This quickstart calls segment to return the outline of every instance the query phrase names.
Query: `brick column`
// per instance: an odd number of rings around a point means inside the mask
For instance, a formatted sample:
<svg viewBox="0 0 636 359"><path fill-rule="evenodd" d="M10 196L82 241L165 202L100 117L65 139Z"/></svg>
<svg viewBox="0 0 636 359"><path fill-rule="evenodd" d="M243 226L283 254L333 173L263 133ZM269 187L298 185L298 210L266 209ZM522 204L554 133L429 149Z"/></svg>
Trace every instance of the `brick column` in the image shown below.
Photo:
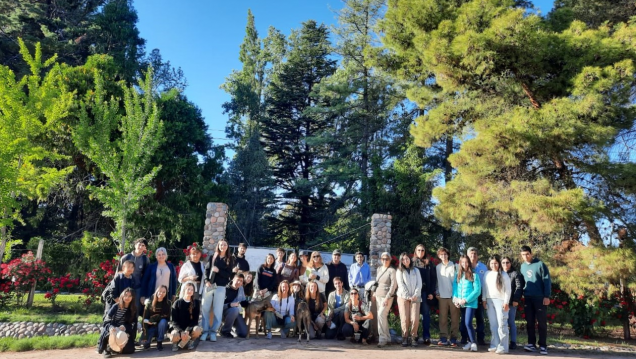
<svg viewBox="0 0 636 359"><path fill-rule="evenodd" d="M203 248L203 253L212 253L217 243L221 240L226 238L227 213L228 207L225 203L208 203L207 206L203 242L202 244Z"/></svg>
<svg viewBox="0 0 636 359"><path fill-rule="evenodd" d="M371 269L371 275L375 280L377 269L381 265L380 256L383 252L390 252L391 242L391 224L392 216L385 214L373 214L371 224L371 233L368 262Z"/></svg>

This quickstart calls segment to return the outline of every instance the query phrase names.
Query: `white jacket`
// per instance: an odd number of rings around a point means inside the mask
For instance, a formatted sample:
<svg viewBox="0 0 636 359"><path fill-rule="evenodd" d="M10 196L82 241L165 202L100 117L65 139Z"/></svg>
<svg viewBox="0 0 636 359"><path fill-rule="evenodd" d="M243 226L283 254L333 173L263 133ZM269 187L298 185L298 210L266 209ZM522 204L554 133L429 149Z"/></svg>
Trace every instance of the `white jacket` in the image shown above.
<svg viewBox="0 0 636 359"><path fill-rule="evenodd" d="M316 284L317 282L319 292L325 294L325 286L329 281L329 274L327 266L323 264L323 266L318 269L314 269L313 267L308 267L305 272L301 274L299 279L302 283L306 283L310 280L309 277L313 274L315 274L320 278L316 280Z"/></svg>
<svg viewBox="0 0 636 359"><path fill-rule="evenodd" d="M482 297L484 302L487 298L496 299L500 299L504 301L504 303L509 303L511 294L511 283L510 278L505 271L501 271L503 283L503 287L500 291L497 287L497 272L493 271L487 271L484 277L485 278L482 284Z"/></svg>
<svg viewBox="0 0 636 359"><path fill-rule="evenodd" d="M396 272L396 277L398 288L396 293L399 298L407 299L416 296L417 298L417 302L421 302L421 294L422 282L420 274L418 269L414 267L410 270L410 274L405 270L398 269Z"/></svg>
<svg viewBox="0 0 636 359"><path fill-rule="evenodd" d="M180 270L178 278L178 282L181 283L181 287L179 295L179 298L183 298L185 287L183 280L183 278L196 275L196 272L191 262L189 260L185 263L184 263ZM200 289L199 287L198 292L201 296L203 294L204 286L204 280L202 280L200 284ZM202 276L205 277L205 267L203 263L199 262L201 266L202 272ZM194 284L196 289L196 283L192 281L187 281Z"/></svg>

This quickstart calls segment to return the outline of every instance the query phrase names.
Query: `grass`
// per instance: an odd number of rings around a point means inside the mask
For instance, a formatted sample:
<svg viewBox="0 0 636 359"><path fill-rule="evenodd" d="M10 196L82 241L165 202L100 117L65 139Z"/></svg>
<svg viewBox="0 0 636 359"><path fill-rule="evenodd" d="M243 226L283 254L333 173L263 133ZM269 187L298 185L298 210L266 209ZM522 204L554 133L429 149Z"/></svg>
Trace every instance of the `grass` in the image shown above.
<svg viewBox="0 0 636 359"><path fill-rule="evenodd" d="M78 348L95 346L95 345L99 338L99 334L88 334L86 335L76 335L68 336L48 337L44 336L38 337L21 339L5 338L0 338L0 352L8 352L6 351L18 352L36 350L44 350L59 349Z"/></svg>
<svg viewBox="0 0 636 359"><path fill-rule="evenodd" d="M58 295L56 300L57 308L53 308L51 302L44 298L44 293L36 293L34 297L33 307L29 309L25 308L16 308L10 305L9 307L0 311L0 322L16 322L27 321L49 323L60 323L64 324L85 323L98 324L102 322L103 306L101 303L94 303L88 308L82 303L77 302L81 294L62 294Z"/></svg>

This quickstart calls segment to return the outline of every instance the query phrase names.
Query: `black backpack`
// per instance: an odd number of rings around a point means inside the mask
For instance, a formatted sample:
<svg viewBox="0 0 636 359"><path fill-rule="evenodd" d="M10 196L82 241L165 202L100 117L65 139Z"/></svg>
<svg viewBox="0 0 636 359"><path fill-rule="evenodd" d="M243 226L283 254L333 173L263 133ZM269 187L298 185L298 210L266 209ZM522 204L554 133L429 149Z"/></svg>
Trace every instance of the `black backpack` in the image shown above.
<svg viewBox="0 0 636 359"><path fill-rule="evenodd" d="M113 279L104 289L101 296L101 302L104 303L111 305L115 303L115 301L113 297L113 293L115 286L115 280L113 277Z"/></svg>

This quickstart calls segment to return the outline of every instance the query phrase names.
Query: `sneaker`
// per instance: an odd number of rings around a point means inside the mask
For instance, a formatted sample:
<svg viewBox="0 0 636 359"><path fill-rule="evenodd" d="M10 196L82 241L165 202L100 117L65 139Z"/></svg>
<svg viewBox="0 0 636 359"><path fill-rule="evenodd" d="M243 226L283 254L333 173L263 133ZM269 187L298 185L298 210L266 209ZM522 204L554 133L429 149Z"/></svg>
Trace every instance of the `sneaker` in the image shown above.
<svg viewBox="0 0 636 359"><path fill-rule="evenodd" d="M195 342L194 340L190 340L187 346L188 351L189 350L191 350L195 349Z"/></svg>
<svg viewBox="0 0 636 359"><path fill-rule="evenodd" d="M540 347L539 352L542 355L547 355L548 353L547 348L545 347Z"/></svg>
<svg viewBox="0 0 636 359"><path fill-rule="evenodd" d="M150 343L151 342L147 341L143 344L143 349L146 350L148 350L150 347Z"/></svg>
<svg viewBox="0 0 636 359"><path fill-rule="evenodd" d="M105 350L103 353L103 357L106 358L112 358L113 356L113 355L109 350Z"/></svg>
<svg viewBox="0 0 636 359"><path fill-rule="evenodd" d="M478 351L477 345L476 343L472 343L471 346L471 351L476 352Z"/></svg>
<svg viewBox="0 0 636 359"><path fill-rule="evenodd" d="M523 349L528 352L536 352L536 348L535 345L531 344L527 344Z"/></svg>
<svg viewBox="0 0 636 359"><path fill-rule="evenodd" d="M488 352L494 352L498 349L495 347L489 347L488 350Z"/></svg>
<svg viewBox="0 0 636 359"><path fill-rule="evenodd" d="M422 338L418 338L417 341L418 344L424 344L424 339Z"/></svg>
<svg viewBox="0 0 636 359"><path fill-rule="evenodd" d="M177 352L179 349L179 347L177 343L173 343L172 346L172 352Z"/></svg>
<svg viewBox="0 0 636 359"><path fill-rule="evenodd" d="M417 347L418 346L418 342L420 342L415 338L413 338L411 342L411 346L413 347Z"/></svg>
<svg viewBox="0 0 636 359"><path fill-rule="evenodd" d="M266 335L267 339L272 339L272 334L270 330Z"/></svg>
<svg viewBox="0 0 636 359"><path fill-rule="evenodd" d="M467 344L463 346L463 350L467 351L471 349L471 344L470 342L468 343Z"/></svg>
<svg viewBox="0 0 636 359"><path fill-rule="evenodd" d="M401 345L404 347L407 347L408 345L408 338L404 337L403 336L402 341Z"/></svg>
<svg viewBox="0 0 636 359"><path fill-rule="evenodd" d="M287 337L285 332L282 330L280 332L281 339L286 339L286 337Z"/></svg>
<svg viewBox="0 0 636 359"><path fill-rule="evenodd" d="M504 347L500 347L494 352L497 354L507 354L507 352L502 348Z"/></svg>
<svg viewBox="0 0 636 359"><path fill-rule="evenodd" d="M509 348L510 350L514 350L518 348L517 347L516 342L510 342Z"/></svg>
<svg viewBox="0 0 636 359"><path fill-rule="evenodd" d="M214 342L218 341L217 340L217 333L213 331L211 334L210 332L209 341Z"/></svg>
<svg viewBox="0 0 636 359"><path fill-rule="evenodd" d="M162 351L163 349L163 343L161 342L157 342L157 349L158 351Z"/></svg>
<svg viewBox="0 0 636 359"><path fill-rule="evenodd" d="M443 341L442 340L438 341L437 345L440 346L448 346L451 344L447 341Z"/></svg>
<svg viewBox="0 0 636 359"><path fill-rule="evenodd" d="M455 340L451 339L450 343L450 347L452 348L456 348L458 345L456 339Z"/></svg>
<svg viewBox="0 0 636 359"><path fill-rule="evenodd" d="M206 341L208 337L208 333L207 332L203 332L205 333L202 333L201 338L200 336L201 341Z"/></svg>

